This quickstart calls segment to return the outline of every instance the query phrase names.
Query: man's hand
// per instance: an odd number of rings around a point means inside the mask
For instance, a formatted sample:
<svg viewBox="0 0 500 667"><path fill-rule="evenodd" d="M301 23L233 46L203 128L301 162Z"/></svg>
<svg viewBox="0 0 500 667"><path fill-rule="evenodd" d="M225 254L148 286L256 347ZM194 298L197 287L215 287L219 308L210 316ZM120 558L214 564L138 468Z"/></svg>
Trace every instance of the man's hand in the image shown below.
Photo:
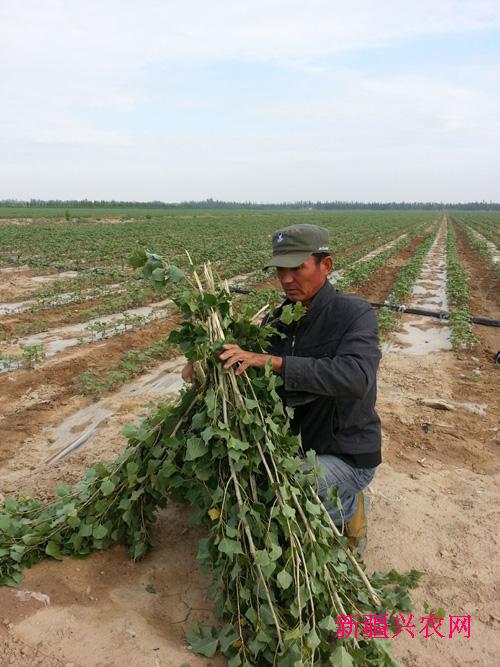
<svg viewBox="0 0 500 667"><path fill-rule="evenodd" d="M275 356L250 352L243 350L236 344L223 344L223 351L218 355L220 360L225 362L223 368L228 369L236 363L240 364L235 372L236 375L241 375L249 366L258 367L264 367L269 360L272 360L273 371L279 374L282 366L282 358Z"/></svg>
<svg viewBox="0 0 500 667"><path fill-rule="evenodd" d="M186 382L191 384L194 383L195 379L194 368L193 363L189 362L183 368L181 374L182 379Z"/></svg>

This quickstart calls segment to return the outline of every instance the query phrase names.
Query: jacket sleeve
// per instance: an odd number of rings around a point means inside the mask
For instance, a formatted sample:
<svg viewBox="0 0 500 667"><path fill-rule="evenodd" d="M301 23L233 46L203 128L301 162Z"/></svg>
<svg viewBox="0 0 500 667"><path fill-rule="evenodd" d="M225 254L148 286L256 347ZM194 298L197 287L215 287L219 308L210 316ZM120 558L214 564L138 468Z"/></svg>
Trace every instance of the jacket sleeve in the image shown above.
<svg viewBox="0 0 500 667"><path fill-rule="evenodd" d="M378 330L377 321L374 311L370 309L355 319L340 341L335 356L318 358L294 356L284 356L282 373L285 391L305 392L319 396L346 397L360 399L364 397L375 381L381 355L378 345Z"/></svg>

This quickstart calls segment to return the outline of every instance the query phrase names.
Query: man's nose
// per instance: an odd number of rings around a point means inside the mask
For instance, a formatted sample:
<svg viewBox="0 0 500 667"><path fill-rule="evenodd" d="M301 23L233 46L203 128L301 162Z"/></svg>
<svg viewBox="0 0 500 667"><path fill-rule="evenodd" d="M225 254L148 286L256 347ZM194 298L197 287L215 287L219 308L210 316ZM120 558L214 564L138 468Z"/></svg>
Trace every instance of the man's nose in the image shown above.
<svg viewBox="0 0 500 667"><path fill-rule="evenodd" d="M294 281L293 280L293 274L291 270L289 269L282 268L278 269L278 277L281 283L284 284L289 284Z"/></svg>

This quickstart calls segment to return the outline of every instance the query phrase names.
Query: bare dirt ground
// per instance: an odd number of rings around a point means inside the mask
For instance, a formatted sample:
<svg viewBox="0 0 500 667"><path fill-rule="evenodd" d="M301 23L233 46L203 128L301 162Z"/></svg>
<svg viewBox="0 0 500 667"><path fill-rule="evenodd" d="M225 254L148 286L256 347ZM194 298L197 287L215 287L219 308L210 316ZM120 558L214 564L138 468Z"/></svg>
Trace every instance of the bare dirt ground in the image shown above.
<svg viewBox="0 0 500 667"><path fill-rule="evenodd" d="M67 280L69 284L70 279L83 274L73 270L64 270L58 271L54 268L49 267L45 268L31 269L27 266L20 267L5 267L0 270L0 302L11 303L31 299L40 288L49 286L56 281L61 282ZM133 270L126 267L120 270L122 274L133 274ZM93 287L90 278L92 274L88 272L89 280L89 287ZM116 280L110 274L109 281ZM104 282L101 286L105 286Z"/></svg>
<svg viewBox="0 0 500 667"><path fill-rule="evenodd" d="M0 393L0 427L2 431L2 440L0 448L0 462L11 456L12 452L27 442L46 425L58 422L63 415L75 409L76 403L83 404L91 401L79 395L78 374L90 369L109 370L129 349L144 349L169 333L178 323L177 317L169 317L146 325L139 330L120 335L103 342L77 346L31 370L21 370L1 375L2 389Z"/></svg>
<svg viewBox="0 0 500 667"><path fill-rule="evenodd" d="M38 271L36 273L27 267L14 267L14 270L3 270L0 274L0 301L15 301L29 298L30 293L34 292L40 288L41 284L36 282L34 278L44 274ZM47 275L55 273L52 271L47 271Z"/></svg>
<svg viewBox="0 0 500 667"><path fill-rule="evenodd" d="M378 410L382 419L384 438L384 461L371 487L373 518L367 562L369 568L395 568L402 571L412 566L426 573L415 595L415 619L421 614L426 600L432 608L444 607L447 615L471 615L471 638L409 637L395 643L395 653L405 666L438 665L448 666L477 665L492 666L498 664L500 615L498 554L499 474L498 455L500 440L500 368L493 363L493 352L500 348L500 329L478 327L474 331L479 343L473 352L439 352L424 356L388 353L384 356L380 373ZM474 313L500 318L500 285L493 274L459 234L458 247L461 259L469 272Z"/></svg>
<svg viewBox="0 0 500 667"><path fill-rule="evenodd" d="M489 667L498 664L500 615L498 581L498 520L500 369L492 363L492 351L500 348L499 329L475 328L480 345L472 352L439 352L426 356L390 352L384 355L379 376L379 408L384 432L384 461L371 486L370 536L366 559L369 571L395 568L403 572L413 567L425 572L414 598L417 632L426 601L433 608L443 607L447 615L471 615L471 638L401 637L393 640L394 655L407 667ZM149 667L179 667L185 662L194 667L223 665L225 661L197 658L187 649L184 634L196 620L207 621L211 619L210 602L206 596L207 580L199 572L195 557L200 531L188 524L188 510L172 504L158 518L156 547L141 563L133 564L122 546L94 555L85 560L45 561L28 571L19 589L0 588L0 666L33 667L120 667L125 664ZM45 463L51 447L51 428L89 402L67 390L71 371L78 372L78 354L89 349L84 363L105 363L97 346L78 349L73 357L53 361L42 378L33 371L14 375L8 385L2 377L2 433L0 472L3 492L25 491L47 498L58 480L76 481L90 464L114 458L124 446L121 428L147 412L146 401L158 399L155 395L110 396L115 409L96 436L73 455L54 467ZM484 264L459 237L459 250L470 271L475 314L500 316L498 281L492 291L490 278L483 280ZM113 345L124 343L126 335L113 340Z"/></svg>

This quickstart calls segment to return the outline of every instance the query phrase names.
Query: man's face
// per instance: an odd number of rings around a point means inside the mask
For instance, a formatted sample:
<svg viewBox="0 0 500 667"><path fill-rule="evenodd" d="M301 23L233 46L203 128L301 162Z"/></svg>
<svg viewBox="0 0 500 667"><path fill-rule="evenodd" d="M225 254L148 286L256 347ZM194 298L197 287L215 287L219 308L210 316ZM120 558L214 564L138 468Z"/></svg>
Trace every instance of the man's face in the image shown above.
<svg viewBox="0 0 500 667"><path fill-rule="evenodd" d="M311 255L300 266L292 268L277 268L277 274L287 298L292 302L301 301L303 304L308 305L313 296L320 290L332 268L332 258L329 256L325 258L318 264L315 257Z"/></svg>

